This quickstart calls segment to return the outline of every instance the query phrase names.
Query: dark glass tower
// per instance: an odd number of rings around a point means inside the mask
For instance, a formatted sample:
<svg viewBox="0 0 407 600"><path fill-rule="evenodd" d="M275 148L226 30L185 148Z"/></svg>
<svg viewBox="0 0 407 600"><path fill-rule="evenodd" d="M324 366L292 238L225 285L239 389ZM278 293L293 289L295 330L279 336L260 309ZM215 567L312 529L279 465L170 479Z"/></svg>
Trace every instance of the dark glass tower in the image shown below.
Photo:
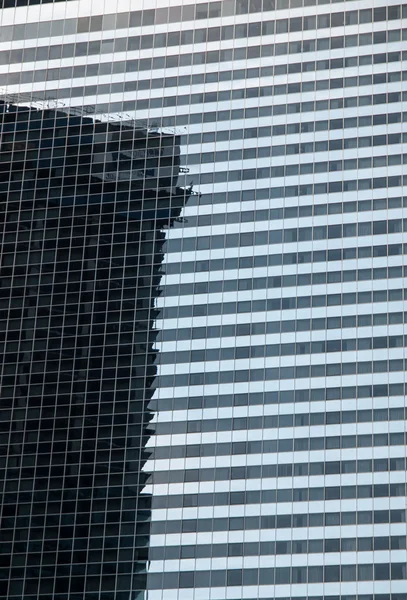
<svg viewBox="0 0 407 600"><path fill-rule="evenodd" d="M134 122L96 122L92 119L50 110L38 110L2 103L0 160L1 252L0 300L2 373L0 400L1 422L1 465L0 594L8 599L106 599L133 600L144 598L152 497L142 492L148 477L142 470L148 456L145 447L151 433L148 404L154 392L156 350L154 325L163 256L164 231L178 216L190 192L178 187L179 141L178 136Z"/></svg>

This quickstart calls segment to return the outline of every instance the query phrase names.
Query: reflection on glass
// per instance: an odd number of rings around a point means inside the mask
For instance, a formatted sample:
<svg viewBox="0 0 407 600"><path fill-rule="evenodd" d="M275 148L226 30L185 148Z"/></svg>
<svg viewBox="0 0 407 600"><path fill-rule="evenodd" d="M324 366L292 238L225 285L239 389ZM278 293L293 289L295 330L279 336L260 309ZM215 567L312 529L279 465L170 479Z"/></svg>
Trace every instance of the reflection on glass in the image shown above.
<svg viewBox="0 0 407 600"><path fill-rule="evenodd" d="M146 445L151 434L149 402L153 394L156 373L155 322L166 227L172 226L190 192L178 186L179 160L179 135L144 124L123 120L102 122L77 114L32 108L1 102L0 193L3 231L0 296L3 331L3 373L1 393L2 424L0 438L7 455L1 473L3 482L1 540L3 580L8 579L7 598L74 598L133 599L144 597L151 517L151 495L144 490L149 475L142 471L148 456Z"/></svg>

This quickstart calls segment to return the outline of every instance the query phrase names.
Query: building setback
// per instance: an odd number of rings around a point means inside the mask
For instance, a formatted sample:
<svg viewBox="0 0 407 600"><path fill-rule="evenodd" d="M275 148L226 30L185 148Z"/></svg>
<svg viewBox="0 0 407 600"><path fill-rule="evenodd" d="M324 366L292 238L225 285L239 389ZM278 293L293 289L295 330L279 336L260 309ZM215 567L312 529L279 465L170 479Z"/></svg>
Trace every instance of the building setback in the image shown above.
<svg viewBox="0 0 407 600"><path fill-rule="evenodd" d="M33 8L1 11L0 84L10 94L35 94L54 101L64 110L75 106L106 120L105 114L118 113L166 128L186 127L179 140L180 156L186 156L192 182L201 195L192 195L172 228L165 233L162 290L156 302L156 388L148 405L151 417L143 470L143 498L150 498L149 546L145 597L149 600L407 600L406 495L405 268L407 219L405 106L407 5L399 0L230 0L215 1L121 0L118 6L74 0ZM98 186L116 185L120 180L110 163L116 159L99 152L101 160L90 168Z"/></svg>

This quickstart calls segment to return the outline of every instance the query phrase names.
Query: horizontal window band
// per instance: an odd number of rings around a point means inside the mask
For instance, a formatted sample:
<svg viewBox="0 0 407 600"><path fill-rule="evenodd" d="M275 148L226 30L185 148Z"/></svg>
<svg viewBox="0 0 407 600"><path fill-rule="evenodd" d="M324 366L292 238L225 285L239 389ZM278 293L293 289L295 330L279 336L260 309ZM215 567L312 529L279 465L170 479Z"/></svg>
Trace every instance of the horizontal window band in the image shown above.
<svg viewBox="0 0 407 600"><path fill-rule="evenodd" d="M342 338L314 341L304 341L289 343L274 344L264 343L257 345L253 339L251 346L223 346L219 348L200 349L171 352L163 352L158 354L156 364L166 365L199 363L208 363L213 361L244 360L273 357L292 356L299 356L315 354L341 353L380 349L402 348L407 345L407 336L391 336L347 338ZM388 362L387 356L380 363L390 368L392 361ZM268 324L262 324L265 331Z"/></svg>
<svg viewBox="0 0 407 600"><path fill-rule="evenodd" d="M237 517L206 519L195 519L171 521L153 521L151 525L151 535L179 533L210 532L222 531L282 529L348 525L352 525L402 523L406 523L406 510L389 510L325 513L309 513L274 515L266 515L259 517Z"/></svg>
<svg viewBox="0 0 407 600"><path fill-rule="evenodd" d="M403 542L405 547L406 536L377 536L373 537L336 538L299 540L287 540L256 542L232 543L225 543L172 546L150 546L150 560L175 560L193 558L199 559L204 558L211 558L243 556L278 556L284 554L306 554L338 552L362 552L381 551L389 549L396 550L403 549ZM377 600L384 600L381 595ZM350 596L346 596L346 600L350 600ZM332 596L326 597L333 600Z"/></svg>
<svg viewBox="0 0 407 600"><path fill-rule="evenodd" d="M313 402L327 402L333 400L341 400L372 399L374 391L371 385L352 386L317 388L298 388L291 390L239 393L221 394L215 395L195 396L168 398L163 397L156 401L152 401L151 410L161 410L186 409L216 408L236 406L244 406L270 404L294 404ZM407 391L403 382L388 385L388 397L403 397Z"/></svg>
<svg viewBox="0 0 407 600"><path fill-rule="evenodd" d="M381 267L365 269L307 273L278 276L215 280L192 283L170 284L163 286L162 297L167 297L189 295L194 296L198 294L211 294L266 289L275 289L289 287L299 287L315 285L327 285L337 283L347 283L373 280L402 278L407 276L407 266L395 266L393 267Z"/></svg>
<svg viewBox="0 0 407 600"><path fill-rule="evenodd" d="M362 221L358 223L342 223L309 227L296 227L258 231L206 236L189 236L168 239L164 247L164 252L184 252L235 247L304 242L362 236L388 235L407 231L407 218L405 219L394 219L371 221ZM396 188L407 184L407 176L395 176L390 178L375 178L376 186L385 187L387 183L394 183ZM328 193L327 188L328 184L315 184L315 186L294 186L297 192L308 191L311 195L314 187L314 193ZM281 189L285 190L289 188L274 188L273 193ZM359 183L365 181L371 184L370 180L359 180ZM309 188L309 190L302 190L297 187ZM341 186L342 182L333 182ZM169 285L164 289L170 289Z"/></svg>
<svg viewBox="0 0 407 600"><path fill-rule="evenodd" d="M307 451L311 450L337 449L342 444L337 436L333 438L314 437L312 443L308 437L283 440L253 440L246 442L224 442L180 445L164 446L155 446L153 450L153 458L157 460L219 456L254 455L266 453ZM374 459L374 469L371 464L371 460L359 462L353 467L354 461L331 462L325 466L321 463L312 463L308 466L298 463L264 467L271 476L276 477L290 476L299 477L310 474L321 475L335 472L345 474L349 468L353 472L392 471L404 470L405 458L392 458L389 464L388 459ZM340 413L304 413L294 416L294 427L314 427L337 424L375 423L388 421L393 422L402 422L407 409L401 408L352 411L344 410ZM247 418L247 430L254 428L255 420L262 421L260 427L269 429L276 428L276 422L280 423L277 427L286 428L293 416L288 415L274 416L252 417ZM236 417L236 429L233 429L233 424L223 419L219 420L219 431L224 424L224 431L238 431L245 418ZM196 421L189 421L187 427L179 427L190 432L205 432L205 425L200 428L194 426ZM356 447L356 436L350 436L343 443ZM368 437L360 442L370 443L372 438ZM232 467L228 477L232 479ZM395 437L394 441L403 437L399 438Z"/></svg>
<svg viewBox="0 0 407 600"><path fill-rule="evenodd" d="M172 375L159 375L156 380L159 388L204 385L217 385L248 382L291 380L305 378L345 377L349 375L378 373L401 372L407 369L407 363L402 359L397 360L371 361L346 363L320 364L293 366L273 367L246 369L241 368L231 371L216 371L196 372ZM384 397L388 395L388 384L374 386L374 396Z"/></svg>
<svg viewBox="0 0 407 600"><path fill-rule="evenodd" d="M236 492L217 492L210 494L205 493L161 496L153 496L152 503L152 510L181 508L227 506L241 505L296 502L320 502L334 500L341 500L375 498L389 498L404 497L406 493L406 483L387 483L386 484L366 485L314 487L259 491L255 490ZM190 481L187 476L191 473L187 471L184 478L178 482ZM195 481L214 481L204 478ZM155 477L159 473L154 473L152 479L155 484ZM169 483L175 483L171 476ZM161 483L158 477L157 483Z"/></svg>
<svg viewBox="0 0 407 600"><path fill-rule="evenodd" d="M294 418L290 415L267 415L263 416L245 417L193 420L184 420L159 422L154 424L155 435L170 435L190 433L208 433L213 431L224 432L269 429L279 428L278 423L285 423L284 428L298 427L303 425L288 425ZM299 438L295 440L270 440L262 445L258 442L253 442L252 446L247 446L254 454L264 452L279 452L339 448L341 438L337 437L333 438L329 437L322 443L323 438L315 438L311 441L307 438ZM328 413L325 420L322 413L312 413L309 425L302 426L320 427L329 425L368 422L381 422L373 418L372 411L367 409L359 411L343 411L340 419L337 413ZM366 437L359 435L359 443L363 446L356 446L356 436L348 436L349 440L343 442L345 448L347 443L352 447L366 447L372 440L372 433ZM237 453L239 448L243 449L245 445L231 444L225 443L222 447L225 454L228 448L232 454ZM393 409L392 418L383 420L403 421L402 409ZM167 458L168 449L164 451L157 447L154 451L154 456L158 459ZM392 445L404 444L404 435L395 432ZM375 436L376 440L384 445L389 443L388 434ZM187 456L192 456L197 447L185 451ZM299 422L306 422L301 413ZM202 449L203 456L205 451L210 451L206 447ZM175 456L178 457L178 450L174 450ZM386 389L388 384L382 384ZM219 455L223 455L218 448ZM393 385L404 385L402 384L389 384ZM180 455L184 456L183 450Z"/></svg>
<svg viewBox="0 0 407 600"><path fill-rule="evenodd" d="M147 578L148 584L148 589L179 589L192 588L196 589L209 587L225 587L259 585L259 586L280 585L315 583L376 581L405 580L407 576L407 568L405 562L398 563L383 563L351 565L342 565L291 567L274 567L250 569L240 569L197 571L165 572L161 574L149 573Z"/></svg>
<svg viewBox="0 0 407 600"><path fill-rule="evenodd" d="M376 536L368 537L348 538L350 537L317 539L268 541L257 542L204 544L173 546L169 545L161 546L150 546L149 557L150 561L210 558L245 556L277 556L290 554L294 555L337 552L376 551L406 549L406 536ZM325 596L326 600L333 600L332 597ZM381 595L379 600L385 600ZM334 600L341 600L336 596ZM345 600L350 600L348 595Z"/></svg>
<svg viewBox="0 0 407 600"><path fill-rule="evenodd" d="M301 197L313 195L343 193L372 190L386 188L399 187L407 185L407 176L396 176L384 177L333 181L309 184L278 186L271 188L271 199L284 198ZM218 171L196 174L196 185L202 185L243 181L257 181L260 179L267 179L271 178L271 172L269 167L254 169L248 169L232 171Z"/></svg>

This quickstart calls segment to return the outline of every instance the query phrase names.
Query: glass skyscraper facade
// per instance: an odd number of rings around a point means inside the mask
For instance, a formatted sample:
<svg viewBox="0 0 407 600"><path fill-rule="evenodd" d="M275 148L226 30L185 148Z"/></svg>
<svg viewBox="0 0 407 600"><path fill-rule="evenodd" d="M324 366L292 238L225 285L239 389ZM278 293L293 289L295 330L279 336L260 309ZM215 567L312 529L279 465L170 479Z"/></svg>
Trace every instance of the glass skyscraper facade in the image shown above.
<svg viewBox="0 0 407 600"><path fill-rule="evenodd" d="M1 577L8 600L407 600L406 385L405 301L407 208L407 109L407 4L396 0L229 0L205 2L186 0L72 0L65 2L21 2L0 12L0 85L2 96L0 183L3 255L0 295L4 357L1 404L2 474Z"/></svg>
<svg viewBox="0 0 407 600"><path fill-rule="evenodd" d="M190 192L177 186L180 159L179 136L137 122L114 119L103 122L68 112L38 109L2 102L1 109L0 197L3 205L0 304L2 323L2 387L0 393L2 461L2 519L0 531L0 555L2 594L8 598L130 599L144 599L151 515L151 495L144 491L149 476L144 471L152 414L148 404L154 393L156 372L155 321L165 237L163 229L176 219Z"/></svg>

